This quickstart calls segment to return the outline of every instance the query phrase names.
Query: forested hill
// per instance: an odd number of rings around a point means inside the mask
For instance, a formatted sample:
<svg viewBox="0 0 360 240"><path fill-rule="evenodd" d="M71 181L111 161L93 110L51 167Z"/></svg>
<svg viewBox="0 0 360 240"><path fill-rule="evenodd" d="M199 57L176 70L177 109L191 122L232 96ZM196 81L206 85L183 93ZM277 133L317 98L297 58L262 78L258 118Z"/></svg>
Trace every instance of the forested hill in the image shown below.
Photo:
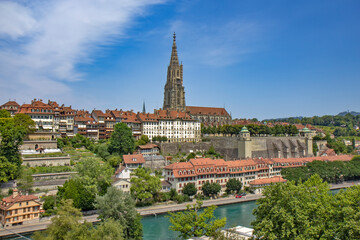
<svg viewBox="0 0 360 240"><path fill-rule="evenodd" d="M321 126L338 126L347 127L351 128L356 125L359 126L360 124L360 114L355 115L351 114L357 112L348 112L344 115L340 115L341 113L338 115L332 116L334 115L325 115L321 117L317 116L311 117L304 117L300 118L298 117L294 118L294 117L279 119L275 119L265 120L268 122L284 122L293 123L309 124Z"/></svg>
<svg viewBox="0 0 360 240"><path fill-rule="evenodd" d="M360 112L350 111L352 112L346 111L340 113L337 115L341 116L345 116L346 114L350 114L354 116L356 116L360 115Z"/></svg>

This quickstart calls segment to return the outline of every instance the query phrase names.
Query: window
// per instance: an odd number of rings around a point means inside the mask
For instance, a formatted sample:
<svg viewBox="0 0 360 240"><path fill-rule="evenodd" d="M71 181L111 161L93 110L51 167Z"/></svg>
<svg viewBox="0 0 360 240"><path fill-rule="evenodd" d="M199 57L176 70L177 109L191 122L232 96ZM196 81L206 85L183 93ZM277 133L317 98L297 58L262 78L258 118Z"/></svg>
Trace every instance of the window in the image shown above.
<svg viewBox="0 0 360 240"><path fill-rule="evenodd" d="M20 207L22 203L19 203L19 205Z"/></svg>

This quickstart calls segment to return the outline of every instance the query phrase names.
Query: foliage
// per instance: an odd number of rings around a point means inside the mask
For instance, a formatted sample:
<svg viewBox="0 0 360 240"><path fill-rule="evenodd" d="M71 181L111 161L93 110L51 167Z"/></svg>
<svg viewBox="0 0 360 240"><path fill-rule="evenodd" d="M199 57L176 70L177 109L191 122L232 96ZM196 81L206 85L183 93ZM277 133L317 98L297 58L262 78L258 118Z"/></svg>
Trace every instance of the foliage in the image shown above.
<svg viewBox="0 0 360 240"><path fill-rule="evenodd" d="M273 136L280 135L296 135L299 133L298 132L297 128L293 125L289 125L285 126L281 125L274 125L272 128L266 125L250 124L246 126L252 136L269 135L275 135ZM201 132L204 134L238 134L241 130L243 126L244 125L224 125L220 126L210 126L208 127L202 126Z"/></svg>
<svg viewBox="0 0 360 240"><path fill-rule="evenodd" d="M72 167L68 166L40 166L36 167L30 167L23 170L26 171L30 173L30 174L34 174L51 173L70 172L74 171L74 169Z"/></svg>
<svg viewBox="0 0 360 240"><path fill-rule="evenodd" d="M98 208L99 218L103 221L110 218L115 220L119 222L124 228L124 237L127 239L142 239L142 231L141 216L136 210L134 201L129 194L125 193L118 189L114 187L109 187L106 194L103 196L97 196L95 206L97 210Z"/></svg>
<svg viewBox="0 0 360 240"><path fill-rule="evenodd" d="M140 145L144 145L150 142L150 141L147 135L142 135L139 140L136 141L136 145L138 146Z"/></svg>
<svg viewBox="0 0 360 240"><path fill-rule="evenodd" d="M240 192L242 188L242 184L239 180L232 178L226 183L226 192L227 194L234 193L238 193Z"/></svg>
<svg viewBox="0 0 360 240"><path fill-rule="evenodd" d="M187 210L183 212L179 212L175 213L169 212L169 220L172 225L169 227L171 230L180 232L179 238L188 239L194 237L209 236L213 236L220 231L221 228L225 226L226 222L226 218L216 219L213 213L217 206L212 206L205 208L203 212L198 212L202 205L202 201L197 201L197 203L192 206L187 204Z"/></svg>
<svg viewBox="0 0 360 240"><path fill-rule="evenodd" d="M112 154L114 155L109 155L111 156L107 157L106 162L111 166L114 168L118 167L122 160L120 156L116 154Z"/></svg>
<svg viewBox="0 0 360 240"><path fill-rule="evenodd" d="M160 179L156 176L151 176L151 171L150 169L142 168L138 168L133 171L131 181L131 189L130 189L132 194L137 200L142 201L151 198L160 191L161 187L161 183Z"/></svg>
<svg viewBox="0 0 360 240"><path fill-rule="evenodd" d="M207 196L211 196L213 197L219 193L221 189L221 187L219 183L211 183L207 182L203 184L202 189L204 195Z"/></svg>
<svg viewBox="0 0 360 240"><path fill-rule="evenodd" d="M82 217L80 210L72 206L72 200L63 200L58 210L58 215L52 218L51 221L52 223L48 226L46 230L42 232L36 232L32 237L33 239L38 240L70 240L75 239L84 240L88 239L99 240L124 239L122 232L123 228L120 223L112 219L107 219L106 221L102 222L95 228L92 224L87 222L81 223Z"/></svg>
<svg viewBox="0 0 360 240"><path fill-rule="evenodd" d="M4 109L0 109L0 118L11 118L11 117L10 113L6 110Z"/></svg>
<svg viewBox="0 0 360 240"><path fill-rule="evenodd" d="M167 142L168 140L166 136L154 136L152 139L153 142Z"/></svg>
<svg viewBox="0 0 360 240"><path fill-rule="evenodd" d="M173 201L177 199L178 194L175 188L171 188L169 193L171 201L172 200Z"/></svg>
<svg viewBox="0 0 360 240"><path fill-rule="evenodd" d="M17 170L17 166L13 163L9 162L7 158L3 156L0 156L0 182L6 182L9 180L14 178Z"/></svg>
<svg viewBox="0 0 360 240"><path fill-rule="evenodd" d="M130 128L124 123L117 123L114 127L114 131L111 135L109 143L108 149L111 154L116 153L120 155L120 156L126 154L131 153L134 151L135 147L135 140L132 134L132 132Z"/></svg>
<svg viewBox="0 0 360 240"><path fill-rule="evenodd" d="M25 114L19 113L15 115L13 119L14 121L15 126L20 127L18 128L24 129L26 134L28 134L32 133L36 130L35 126L35 122L31 119L31 117Z"/></svg>
<svg viewBox="0 0 360 240"><path fill-rule="evenodd" d="M306 166L294 168L286 168L282 169L281 174L285 179L294 181L297 183L309 179L311 175L317 174L325 181L332 183L336 183L341 182L344 180L351 180L360 179L360 161L357 161L356 158L348 162L336 161L331 162L317 161L310 162Z"/></svg>
<svg viewBox="0 0 360 240"><path fill-rule="evenodd" d="M275 184L265 188L263 192L264 198L257 200L258 206L253 212L257 219L252 224L254 228L254 234L258 237L255 239L356 239L360 237L359 218L359 209L358 202L360 199L360 187L356 186L335 195L330 194L328 184L323 182L319 175L314 175L305 182L297 185L292 181L282 184Z"/></svg>
<svg viewBox="0 0 360 240"><path fill-rule="evenodd" d="M186 158L187 161L191 160L189 159L194 159L196 156L197 155L193 152L189 154Z"/></svg>
<svg viewBox="0 0 360 240"><path fill-rule="evenodd" d="M189 196L194 196L197 192L197 191L196 187L194 183L188 183L188 185L187 183L183 189L183 193Z"/></svg>
<svg viewBox="0 0 360 240"><path fill-rule="evenodd" d="M94 203L96 195L104 195L107 189L111 184L111 177L113 173L113 169L106 163L102 163L96 159L90 158L81 161L76 166L76 170L79 174L73 178L65 182L65 183L62 187L58 187L58 191L57 196L61 199L73 199L74 206L83 210L89 210L94 209L93 203Z"/></svg>
<svg viewBox="0 0 360 240"><path fill-rule="evenodd" d="M78 148L85 147L86 149L93 150L94 146L94 144L92 140L82 135L78 134L77 134L73 137L58 138L57 141L58 148L63 149L65 146L69 147Z"/></svg>

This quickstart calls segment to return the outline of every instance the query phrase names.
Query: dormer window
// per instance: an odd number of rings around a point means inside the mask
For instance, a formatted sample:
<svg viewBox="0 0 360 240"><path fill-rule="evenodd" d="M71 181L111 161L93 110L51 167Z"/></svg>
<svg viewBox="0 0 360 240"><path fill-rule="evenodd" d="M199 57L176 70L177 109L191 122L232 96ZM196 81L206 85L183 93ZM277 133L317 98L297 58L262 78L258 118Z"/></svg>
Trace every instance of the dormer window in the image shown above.
<svg viewBox="0 0 360 240"><path fill-rule="evenodd" d="M138 160L136 158L132 158L133 163L134 162Z"/></svg>

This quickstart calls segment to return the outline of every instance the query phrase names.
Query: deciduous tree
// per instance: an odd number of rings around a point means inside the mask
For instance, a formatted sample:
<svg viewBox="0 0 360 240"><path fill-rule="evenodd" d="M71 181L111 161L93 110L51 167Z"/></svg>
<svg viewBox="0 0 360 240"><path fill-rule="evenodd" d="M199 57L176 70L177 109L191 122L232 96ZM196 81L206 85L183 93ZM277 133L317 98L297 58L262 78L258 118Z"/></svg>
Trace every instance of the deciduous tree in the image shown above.
<svg viewBox="0 0 360 240"><path fill-rule="evenodd" d="M113 219L119 222L124 228L124 237L127 239L142 239L142 230L141 217L137 211L136 212L135 203L131 196L114 187L109 187L106 194L103 196L97 196L95 206L98 211L100 219L104 220L109 219Z"/></svg>
<svg viewBox="0 0 360 240"><path fill-rule="evenodd" d="M215 234L219 232L221 228L225 226L226 222L226 218L219 219L215 218L214 213L213 213L217 206L211 206L204 209L204 211L198 212L202 205L202 201L197 201L197 203L193 205L187 205L187 210L183 212L179 212L175 213L169 212L169 220L172 225L169 227L171 230L180 232L179 238L188 239L192 237L211 236L215 236Z"/></svg>
<svg viewBox="0 0 360 240"><path fill-rule="evenodd" d="M120 155L128 154L133 152L135 148L135 140L132 134L132 130L124 123L119 123L114 126L114 131L111 135L108 149L111 154L116 153Z"/></svg>
<svg viewBox="0 0 360 240"><path fill-rule="evenodd" d="M189 196L194 196L197 192L197 190L194 183L188 183L183 189L183 193Z"/></svg>
<svg viewBox="0 0 360 240"><path fill-rule="evenodd" d="M226 184L226 192L227 194L234 193L238 193L240 192L242 188L242 183L238 180L233 178L229 180Z"/></svg>
<svg viewBox="0 0 360 240"><path fill-rule="evenodd" d="M131 181L131 192L135 199L142 201L151 198L160 191L161 187L161 183L160 179L156 176L151 176L151 171L150 169L142 168L138 168L133 171Z"/></svg>

